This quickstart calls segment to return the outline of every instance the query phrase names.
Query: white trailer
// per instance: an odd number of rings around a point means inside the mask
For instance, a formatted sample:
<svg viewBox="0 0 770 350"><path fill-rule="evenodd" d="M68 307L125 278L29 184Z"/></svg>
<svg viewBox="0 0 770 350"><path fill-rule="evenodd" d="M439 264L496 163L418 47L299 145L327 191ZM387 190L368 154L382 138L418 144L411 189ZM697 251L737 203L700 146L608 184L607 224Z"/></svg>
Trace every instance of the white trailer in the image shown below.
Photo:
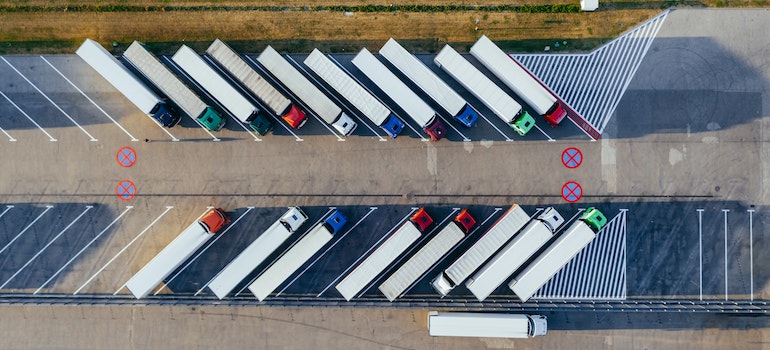
<svg viewBox="0 0 770 350"><path fill-rule="evenodd" d="M565 220L554 208L550 207L533 220L523 229L486 264L470 278L465 282L466 286L480 302L485 299L517 270L547 242L551 239L557 229Z"/></svg>
<svg viewBox="0 0 770 350"><path fill-rule="evenodd" d="M223 299L246 277L261 264L303 224L308 219L305 214L299 207L291 207L281 218L274 223L212 279L208 286L219 299Z"/></svg>
<svg viewBox="0 0 770 350"><path fill-rule="evenodd" d="M162 99L146 86L136 77L110 53L96 41L87 38L82 45L77 49L76 54L95 70L139 109L148 116L156 120L166 127L171 127L177 124L180 118L179 114L175 116Z"/></svg>
<svg viewBox="0 0 770 350"><path fill-rule="evenodd" d="M417 58L405 49L391 37L380 50L380 54L414 83L437 103L446 111L466 127L472 127L478 119L479 115L458 93L453 90L441 79L437 76Z"/></svg>
<svg viewBox="0 0 770 350"><path fill-rule="evenodd" d="M536 336L544 336L547 332L547 317L540 315L506 314L492 313L477 313L443 312L430 311L428 317L429 336L474 337L517 338L528 338Z"/></svg>
<svg viewBox="0 0 770 350"><path fill-rule="evenodd" d="M144 298L159 284L184 262L207 241L217 233L223 226L227 224L230 220L222 210L218 208L210 211L203 217L188 227L149 262L126 283L127 289L138 299Z"/></svg>
<svg viewBox="0 0 770 350"><path fill-rule="evenodd" d="M446 133L446 128L436 114L434 110L421 99L397 77L382 63L364 47L353 59L352 62L370 80L403 110L422 128L429 134L432 140L436 141L444 137Z"/></svg>
<svg viewBox="0 0 770 350"><path fill-rule="evenodd" d="M531 263L508 284L509 287L524 303L586 246L590 243L599 231L606 223L606 219L600 211L594 208L590 208L554 241Z"/></svg>
<svg viewBox="0 0 770 350"><path fill-rule="evenodd" d="M527 112L522 109L521 105L463 57L449 45L445 46L434 58L434 62L481 101L501 119L521 135L525 135L534 125L535 121Z"/></svg>
<svg viewBox="0 0 770 350"><path fill-rule="evenodd" d="M315 48L308 57L304 60L304 64L323 80L339 93L366 117L378 126L382 127L393 139L397 136L404 125L390 110L321 52Z"/></svg>
<svg viewBox="0 0 770 350"><path fill-rule="evenodd" d="M518 205L515 204L505 213L489 228L487 232L453 263L446 269L433 279L432 284L433 288L443 296L447 295L450 291L469 277L523 227L530 219L526 212Z"/></svg>
<svg viewBox="0 0 770 350"><path fill-rule="evenodd" d="M243 123L248 125L258 117L260 110L250 101L239 92L223 77L216 72L213 67L206 63L204 59L193 50L184 44L173 56L172 60L205 90L207 91L229 111L233 115Z"/></svg>
<svg viewBox="0 0 770 350"><path fill-rule="evenodd" d="M257 59L261 65L301 100L322 119L327 123L333 126L337 131L343 135L348 135L353 132L357 125L347 114L303 75L297 68L290 63L275 50L271 46L267 46Z"/></svg>
<svg viewBox="0 0 770 350"><path fill-rule="evenodd" d="M567 114L563 107L554 94L547 89L522 66L514 59L505 53L483 34L470 49L470 53L506 85L535 110L535 112L543 116L550 125L557 126Z"/></svg>
<svg viewBox="0 0 770 350"><path fill-rule="evenodd" d="M222 118L214 109L206 104L188 87L150 52L143 47L138 41L134 41L123 54L123 58L127 61L159 89L164 94L169 98L183 111L192 118L196 119L204 125L218 125Z"/></svg>
<svg viewBox="0 0 770 350"><path fill-rule="evenodd" d="M410 286L446 254L457 244L462 240L466 233L475 225L475 221L465 209L457 217L444 228L398 269L379 286L379 290L391 301L401 296L406 290Z"/></svg>
<svg viewBox="0 0 770 350"><path fill-rule="evenodd" d="M306 120L305 114L288 99L284 94L279 91L262 76L255 71L246 61L224 42L217 38L207 49L207 53L260 100L267 106L274 115L279 116L283 119L291 126L296 129L302 126ZM263 121L265 128L253 128L258 132L264 136L272 126L272 122L265 117Z"/></svg>
<svg viewBox="0 0 770 350"><path fill-rule="evenodd" d="M314 227L282 256L278 259L247 288L261 301L266 298L287 279L294 273L326 244L332 239L334 235L344 226L347 221L343 215L335 209L328 218Z"/></svg>
<svg viewBox="0 0 770 350"><path fill-rule="evenodd" d="M372 253L339 283L336 285L336 289L340 292L345 299L349 301L353 298L373 280L380 274L413 243L420 237L421 232L417 225L410 221L405 223Z"/></svg>

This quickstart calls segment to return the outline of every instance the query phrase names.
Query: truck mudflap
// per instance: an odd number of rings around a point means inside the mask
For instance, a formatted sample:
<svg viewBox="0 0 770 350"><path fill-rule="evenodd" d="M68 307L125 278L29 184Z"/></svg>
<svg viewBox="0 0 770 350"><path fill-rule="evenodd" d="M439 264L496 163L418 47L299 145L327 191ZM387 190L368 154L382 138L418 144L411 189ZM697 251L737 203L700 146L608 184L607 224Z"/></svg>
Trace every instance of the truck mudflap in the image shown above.
<svg viewBox="0 0 770 350"><path fill-rule="evenodd" d="M528 112L523 111L514 121L510 126L521 136L525 136L535 125L535 120Z"/></svg>
<svg viewBox="0 0 770 350"><path fill-rule="evenodd" d="M427 125L424 129L426 133L430 136L431 140L438 141L444 137L447 133L447 128L440 119L435 115L433 122Z"/></svg>
<svg viewBox="0 0 770 350"><path fill-rule="evenodd" d="M458 121L464 126L469 128L474 126L479 117L479 115L476 110L475 110L468 104L466 104L458 115L457 114L454 118Z"/></svg>
<svg viewBox="0 0 770 350"><path fill-rule="evenodd" d="M288 112L281 116L283 120L293 128L299 130L307 121L307 117L305 113L300 109L296 105L292 104Z"/></svg>
<svg viewBox="0 0 770 350"><path fill-rule="evenodd" d="M544 116L545 120L553 127L557 127L567 115L567 111L563 107L560 102L557 101L554 105Z"/></svg>
<svg viewBox="0 0 770 350"><path fill-rule="evenodd" d="M394 115L390 114L383 124L380 126L393 140L398 136L405 125L401 120Z"/></svg>

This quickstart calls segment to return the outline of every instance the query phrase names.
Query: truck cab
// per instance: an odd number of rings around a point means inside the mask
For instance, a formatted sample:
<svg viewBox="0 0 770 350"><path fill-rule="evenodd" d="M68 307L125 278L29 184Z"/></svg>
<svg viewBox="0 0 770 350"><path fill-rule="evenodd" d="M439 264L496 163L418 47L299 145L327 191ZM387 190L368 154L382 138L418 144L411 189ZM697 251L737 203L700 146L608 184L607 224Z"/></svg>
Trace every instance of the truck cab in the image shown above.
<svg viewBox="0 0 770 350"><path fill-rule="evenodd" d="M433 121L427 125L424 129L428 134L433 141L438 141L446 135L447 131L446 127L443 123L438 117L437 115L434 115Z"/></svg>
<svg viewBox="0 0 770 350"><path fill-rule="evenodd" d="M535 123L535 119L527 112L522 110L520 114L514 121L510 126L521 136L525 135L534 127Z"/></svg>
<svg viewBox="0 0 770 350"><path fill-rule="evenodd" d="M202 114L197 119L200 123L208 129L212 131L218 131L222 129L226 122L224 118L217 112L211 107L207 107Z"/></svg>
<svg viewBox="0 0 770 350"><path fill-rule="evenodd" d="M468 104L466 104L458 115L455 116L455 119L459 121L462 124L467 127L473 127L478 119L480 115Z"/></svg>
<svg viewBox="0 0 770 350"><path fill-rule="evenodd" d="M430 226L433 222L433 219L429 216L424 207L421 207L409 220L416 225L421 232L425 232Z"/></svg>
<svg viewBox="0 0 770 350"><path fill-rule="evenodd" d="M553 127L557 127L560 122L567 116L567 111L563 107L561 103L557 101L551 108L544 116L545 120Z"/></svg>
<svg viewBox="0 0 770 350"><path fill-rule="evenodd" d="M291 207L285 215L281 217L280 222L291 232L296 232L299 228L308 218L306 214L298 207Z"/></svg>
<svg viewBox="0 0 770 350"><path fill-rule="evenodd" d="M476 220L469 214L467 209L463 209L454 219L454 221L459 227L463 229L466 234L475 226Z"/></svg>
<svg viewBox="0 0 770 350"><path fill-rule="evenodd" d="M593 232L598 232L607 222L607 218L597 209L593 207L590 207L581 215L579 219L583 221L595 231Z"/></svg>
<svg viewBox="0 0 770 350"><path fill-rule="evenodd" d="M540 315L527 315L529 322L529 336L531 337L538 336L542 336L546 335L547 331L547 320L546 316Z"/></svg>
<svg viewBox="0 0 770 350"><path fill-rule="evenodd" d="M332 234L336 234L347 222L347 219L336 209L324 222L325 226Z"/></svg>
<svg viewBox="0 0 770 350"><path fill-rule="evenodd" d="M564 223L563 217L552 207L548 207L544 212L537 217L537 219L545 224L549 228L551 232L555 232L558 228L560 226Z"/></svg>
<svg viewBox="0 0 770 350"><path fill-rule="evenodd" d="M332 125L338 132L345 136L349 135L357 128L357 123L350 117L346 113L342 112L337 119Z"/></svg>
<svg viewBox="0 0 770 350"><path fill-rule="evenodd" d="M431 284L436 291L439 292L442 297L447 295L455 286L444 272L441 272L438 276L431 281Z"/></svg>
<svg viewBox="0 0 770 350"><path fill-rule="evenodd" d="M292 104L289 109L289 111L281 116L282 119L294 129L300 129L307 121L307 117L305 113L296 106L297 105Z"/></svg>
<svg viewBox="0 0 770 350"><path fill-rule="evenodd" d="M381 128L386 131L391 138L394 139L398 136L405 125L401 120L391 113L387 118L385 122L381 126Z"/></svg>
<svg viewBox="0 0 770 350"><path fill-rule="evenodd" d="M165 127L170 128L178 124L181 118L181 116L169 105L165 103L158 103L151 112L153 118L159 121L161 125Z"/></svg>
<svg viewBox="0 0 770 350"><path fill-rule="evenodd" d="M262 113L259 113L249 124L250 128L256 132L262 136L268 135L266 134L273 129L275 124L272 118L269 117Z"/></svg>
<svg viewBox="0 0 770 350"><path fill-rule="evenodd" d="M212 235L218 233L223 227L229 223L231 219L226 215L222 208L215 208L206 213L199 221L199 223L208 233Z"/></svg>

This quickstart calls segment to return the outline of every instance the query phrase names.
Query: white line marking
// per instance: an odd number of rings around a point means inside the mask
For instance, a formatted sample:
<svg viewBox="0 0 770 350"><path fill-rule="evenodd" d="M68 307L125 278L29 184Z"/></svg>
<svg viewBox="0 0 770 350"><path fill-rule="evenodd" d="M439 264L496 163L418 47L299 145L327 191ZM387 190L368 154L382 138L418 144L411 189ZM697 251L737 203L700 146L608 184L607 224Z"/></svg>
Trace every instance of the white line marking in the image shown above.
<svg viewBox="0 0 770 350"><path fill-rule="evenodd" d="M9 134L4 129L0 128L0 132L1 132L6 135L9 139L10 142L15 142L18 140L14 138Z"/></svg>
<svg viewBox="0 0 770 350"><path fill-rule="evenodd" d="M187 80L197 87L201 91L203 92L213 100L216 101L213 97L210 96L206 90L202 88L199 84L174 62L165 56L161 56L165 61L183 75L184 75ZM221 140L216 136L201 123L197 120L195 116L189 116L200 128L212 137L212 141L217 142Z"/></svg>
<svg viewBox="0 0 770 350"><path fill-rule="evenodd" d="M548 141L556 141L552 138L543 130L536 124L534 124L534 127L537 129L544 135L548 138Z"/></svg>
<svg viewBox="0 0 770 350"><path fill-rule="evenodd" d="M352 268L356 267L359 262L365 257L374 249L379 246L382 241L387 237L391 236L391 234L405 222L418 208L411 208L410 212L404 217L371 247L365 252L350 266L340 275L336 278L315 297L318 297L322 294L338 281L341 278L347 274Z"/></svg>
<svg viewBox="0 0 770 350"><path fill-rule="evenodd" d="M93 142L98 140L89 133L81 126L67 113L60 107L55 103L44 93L33 83L9 62L4 57L0 56L0 58L7 64L37 91L57 109L63 114L91 139L89 140Z"/></svg>
<svg viewBox="0 0 770 350"><path fill-rule="evenodd" d="M5 94L1 91L0 90L0 94L20 112L31 122L40 130L47 136L49 137L49 141L54 142L58 141L51 135L46 131L35 121L23 110L15 103Z"/></svg>
<svg viewBox="0 0 770 350"><path fill-rule="evenodd" d="M131 141L136 142L139 140L131 134L104 110L94 101L79 88L59 70L53 65L44 57L42 55L39 57L53 69L74 88L84 97L89 101L100 111L109 119L131 138Z"/></svg>
<svg viewBox="0 0 770 350"><path fill-rule="evenodd" d="M487 117L482 114L474 107L473 108L479 116L483 119L491 126L502 135L505 137L505 141L515 141L512 139L506 134L491 122Z"/></svg>
<svg viewBox="0 0 770 350"><path fill-rule="evenodd" d="M727 262L727 230L728 220L727 216L728 216L729 209L723 209L724 217L724 233L725 241L724 245L725 249L724 253L725 279L725 299L727 302L728 298L728 285Z"/></svg>
<svg viewBox="0 0 770 350"><path fill-rule="evenodd" d="M252 67L260 71L263 78L271 80L274 83L272 84L277 90L279 89L286 93L286 90L268 73L256 62L252 58L247 55L244 55L245 59L252 63ZM295 141L303 141L293 130L282 121L283 118L276 116L272 117L278 121L277 124L281 125L288 132L295 137ZM267 104L263 101L264 105L267 106Z"/></svg>
<svg viewBox="0 0 770 350"><path fill-rule="evenodd" d="M43 213L42 213L29 224L1 249L0 250L0 254L1 254L13 243L22 235L34 224L45 214L54 206L51 205L46 205L46 208Z"/></svg>
<svg viewBox="0 0 770 350"><path fill-rule="evenodd" d="M752 301L754 300L753 293L753 214L756 210L750 209L748 210L750 219L750 300Z"/></svg>
<svg viewBox="0 0 770 350"><path fill-rule="evenodd" d="M86 206L86 209L52 239L44 246L31 258L9 278L1 285L0 284L0 289L2 289L12 280L28 266L40 255L52 244L60 237L73 225L84 215L94 207L89 205L90 206Z"/></svg>
<svg viewBox="0 0 770 350"><path fill-rule="evenodd" d="M300 277L308 270L319 260L343 239L356 227L363 221L373 212L379 208L377 207L370 207L370 210L358 221L352 226L337 240L324 251L324 252L317 256L317 258L303 270L293 279L280 291L275 296L279 296Z"/></svg>
<svg viewBox="0 0 770 350"><path fill-rule="evenodd" d="M344 141L346 140L342 137L325 122L321 117L317 115L315 111L312 110L300 99L293 92L289 91L289 94L300 104L310 113L330 132L337 137L338 141ZM304 70L295 60L288 55L283 56L294 65L295 69L299 69Z"/></svg>
<svg viewBox="0 0 770 350"><path fill-rule="evenodd" d="M464 142L469 142L472 140L467 137L458 129L447 120L439 115L440 114L436 113L436 116L444 122L445 124L446 125L450 127L454 130L462 137Z"/></svg>
<svg viewBox="0 0 770 350"><path fill-rule="evenodd" d="M6 209L1 213L0 214L0 218L5 215L9 210L10 212L10 209L14 208L14 205L6 205Z"/></svg>
<svg viewBox="0 0 770 350"><path fill-rule="evenodd" d="M37 294L60 273L85 251L88 247L92 244L114 224L124 216L127 212L133 208L133 206L126 206L126 209L116 218L109 224L86 245L82 248L70 259L58 270L36 290L33 294Z"/></svg>
<svg viewBox="0 0 770 350"><path fill-rule="evenodd" d="M169 211L174 207L172 206L167 206L164 212L162 213L154 220L142 231L131 241L125 246L113 257L93 275L82 285L73 293L73 295L77 294L87 285L99 274L111 264L120 255L130 246L152 227L156 223Z"/></svg>
<svg viewBox="0 0 770 350"><path fill-rule="evenodd" d="M703 259L702 236L702 216L704 209L697 209L698 215L699 239L699 280L699 292L700 300L703 301Z"/></svg>
<svg viewBox="0 0 770 350"><path fill-rule="evenodd" d="M201 255L219 239L227 232L233 227L255 207L247 207L247 210L242 214L223 231L217 234L215 238L210 242L199 252L184 265L177 273L167 280L163 287L157 291L152 295L157 295L161 291L167 287L170 282L171 282L179 275Z"/></svg>

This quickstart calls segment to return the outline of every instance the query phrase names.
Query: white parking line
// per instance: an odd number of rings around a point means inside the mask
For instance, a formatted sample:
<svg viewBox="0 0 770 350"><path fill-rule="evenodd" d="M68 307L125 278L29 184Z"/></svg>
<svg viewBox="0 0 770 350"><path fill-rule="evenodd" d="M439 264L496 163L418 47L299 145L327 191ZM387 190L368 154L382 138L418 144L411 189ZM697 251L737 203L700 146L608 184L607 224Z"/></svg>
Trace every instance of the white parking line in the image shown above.
<svg viewBox="0 0 770 350"><path fill-rule="evenodd" d="M54 207L51 205L46 205L46 208L43 213L42 213L23 229L9 242L1 249L0 250L0 254L1 254L13 243L22 235L33 225L45 214L51 209Z"/></svg>
<svg viewBox="0 0 770 350"><path fill-rule="evenodd" d="M359 220L353 225L337 240L331 245L303 270L293 279L280 291L275 296L279 296L317 262L327 253L338 243L343 239L356 227L362 222L373 212L379 208L377 207L370 207L370 210Z"/></svg>
<svg viewBox="0 0 770 350"><path fill-rule="evenodd" d="M404 118L399 115L391 108L378 96L370 89L364 84L353 74L349 71L343 66L335 59L329 55L329 58L334 62L360 85L373 96L381 103L392 113L398 117L402 123L403 123L413 131L423 141L427 142L429 139L424 137L424 135L419 132L406 122ZM380 141L385 141L384 139Z"/></svg>
<svg viewBox="0 0 770 350"><path fill-rule="evenodd" d="M91 139L89 140L93 142L98 140L89 133L81 126L67 113L60 107L55 103L44 93L33 83L9 62L4 57L0 56L0 60L1 59L18 74L27 82L57 109L63 114Z"/></svg>
<svg viewBox="0 0 770 350"><path fill-rule="evenodd" d="M18 141L14 138L8 133L3 129L0 126L0 131L8 137L10 142L15 142Z"/></svg>
<svg viewBox="0 0 770 350"><path fill-rule="evenodd" d="M279 84L258 64L250 57L246 55L242 56L252 64L251 68L255 68L263 74L260 74L263 78L271 80L273 82L272 86L278 89L284 90L282 86ZM285 130L295 137L295 141L304 141L296 134L295 134L293 130L284 123L280 121L283 119L277 116L273 116L278 122L277 124L281 125Z"/></svg>
<svg viewBox="0 0 770 350"><path fill-rule="evenodd" d="M447 125L457 132L462 137L464 142L469 142L472 140L467 137L458 129L450 123L444 118L437 114L438 117Z"/></svg>
<svg viewBox="0 0 770 350"><path fill-rule="evenodd" d="M238 296L246 289L263 273L283 257L284 254L290 250L317 225L333 211L337 207L329 207L328 211L321 216L322 217L308 227L311 227L299 237L295 239L293 243L287 248L276 258L266 267L261 271L253 278L242 288L238 292L233 295Z"/></svg>
<svg viewBox="0 0 770 350"><path fill-rule="evenodd" d="M9 211L13 208L14 208L14 205L6 205L6 209L1 213L0 214L0 218L2 218L2 216L3 216Z"/></svg>
<svg viewBox="0 0 770 350"><path fill-rule="evenodd" d="M695 209L698 213L698 218L699 240L699 297L702 302L703 299L703 259L702 236L702 215L705 209Z"/></svg>
<svg viewBox="0 0 770 350"><path fill-rule="evenodd" d="M293 92L289 91L289 92L296 101L304 107L310 113L331 133L336 136L338 141L344 141L346 140L342 137L324 121L321 117L317 115L315 111L311 110L307 105L296 96ZM304 68L299 65L295 60L288 55L283 55L289 61L294 64L295 68L300 69L304 71Z"/></svg>
<svg viewBox="0 0 770 350"><path fill-rule="evenodd" d="M728 254L727 249L727 244L728 246L727 239L728 219L728 215L729 209L723 209L724 217L724 256L725 278L725 301L729 300L728 299L728 287L727 258Z"/></svg>
<svg viewBox="0 0 770 350"><path fill-rule="evenodd" d="M440 222L433 227L433 229L426 233L422 234L419 240L414 242L407 251L406 251L395 261L387 266L399 266L400 262L411 256L414 251L426 241L433 238L431 235L441 227L442 227L445 222L454 216L457 211L461 210L461 208L453 208L453 211ZM382 273L374 279L358 293L357 297L359 298L365 294L368 290L372 288L384 278L385 274ZM419 277L414 283L418 282L422 276ZM406 293L402 292L398 297L400 297Z"/></svg>
<svg viewBox="0 0 770 350"><path fill-rule="evenodd" d="M364 253L350 266L340 275L336 278L315 297L319 297L340 279L344 276L352 269L364 258L374 249L386 238L390 236L392 232L402 225L418 208L412 207L409 213L403 218Z"/></svg>
<svg viewBox="0 0 770 350"><path fill-rule="evenodd" d="M9 278L1 285L0 284L0 289L2 289L12 280L28 266L39 256L52 244L60 237L73 225L83 216L90 210L94 207L90 205L86 206L85 210L79 215L44 246L34 255L20 268Z"/></svg>
<svg viewBox="0 0 770 350"><path fill-rule="evenodd" d="M73 293L73 295L77 294L87 285L99 274L111 264L119 256L130 246L144 234L156 223L169 211L174 208L171 206L166 206L166 210L162 213L154 220L142 231L131 241L124 247L103 266L82 285Z"/></svg>
<svg viewBox="0 0 770 350"><path fill-rule="evenodd" d="M182 69L166 56L162 56L162 59L166 61L170 65L175 68L176 71L185 76L186 79L194 85L201 91L211 98L207 91L204 89L193 79ZM221 140L209 130L202 124L193 116L189 116L200 128L212 137L212 141L217 142Z"/></svg>
<svg viewBox="0 0 770 350"><path fill-rule="evenodd" d="M46 63L53 69L65 80L74 88L84 97L89 101L100 111L109 119L131 138L131 141L136 142L139 140L133 136L94 101L79 88L69 79L60 71L45 58L41 54L40 58Z"/></svg>
<svg viewBox="0 0 770 350"><path fill-rule="evenodd" d="M33 294L37 294L60 273L85 251L89 247L111 227L119 220L130 210L134 207L132 206L126 206L125 210L90 241L82 248L58 270L38 288Z"/></svg>
<svg viewBox="0 0 770 350"><path fill-rule="evenodd" d="M746 211L749 213L750 225L750 299L752 302L754 298L753 295L753 214L756 210L750 209Z"/></svg>
<svg viewBox="0 0 770 350"><path fill-rule="evenodd" d="M548 138L548 141L555 141L554 139L550 137L547 133L536 124L533 126L536 128L544 135ZM582 128L581 129L582 131Z"/></svg>
<svg viewBox="0 0 770 350"><path fill-rule="evenodd" d="M505 141L515 141L512 139L506 134L491 122L487 117L482 114L474 107L473 109L474 109L479 116L483 119L499 133L505 137Z"/></svg>
<svg viewBox="0 0 770 350"><path fill-rule="evenodd" d="M206 95L219 106L219 108L229 115L235 122L237 124L241 126L241 128L254 138L254 141L262 141L262 139L257 136L257 133L252 130L243 123L224 106L207 91L205 89L201 88ZM208 57L210 56L203 55L203 59L209 62L209 66L213 69L219 71L220 75L221 76L230 81L230 85L235 88L244 92L243 96L248 98L249 94L245 92L239 83L234 80L228 73L224 71L214 62ZM195 82L198 87L202 87L196 83Z"/></svg>
<svg viewBox="0 0 770 350"><path fill-rule="evenodd" d="M171 282L179 275L201 255L227 232L233 227L255 207L247 207L247 210L242 214L223 231L217 234L217 236L211 241L199 252L184 265L178 272L165 282L164 286L154 293L153 295L157 295L161 291L167 287L170 282Z"/></svg>
<svg viewBox="0 0 770 350"><path fill-rule="evenodd" d="M35 121L23 110L6 95L1 91L0 90L0 94L20 112L31 122L40 130L47 136L49 137L49 141L55 142L58 140L55 138L46 131Z"/></svg>

